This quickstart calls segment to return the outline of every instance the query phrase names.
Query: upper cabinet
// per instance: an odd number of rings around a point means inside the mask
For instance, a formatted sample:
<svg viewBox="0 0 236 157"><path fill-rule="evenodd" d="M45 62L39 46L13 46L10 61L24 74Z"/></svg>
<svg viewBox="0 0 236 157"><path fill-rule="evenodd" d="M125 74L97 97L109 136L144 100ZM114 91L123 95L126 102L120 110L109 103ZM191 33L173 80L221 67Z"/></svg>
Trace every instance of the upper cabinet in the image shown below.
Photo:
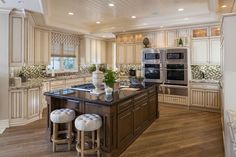
<svg viewBox="0 0 236 157"><path fill-rule="evenodd" d="M44 64L48 65L50 62L51 53L50 52L50 42L51 36L50 38L50 33L49 31L37 28L36 27L34 34L35 38L34 42L35 50L35 64Z"/></svg>
<svg viewBox="0 0 236 157"><path fill-rule="evenodd" d="M80 41L80 64L105 64L106 62L106 41L104 41L100 39L93 38L85 36Z"/></svg>
<svg viewBox="0 0 236 157"><path fill-rule="evenodd" d="M156 33L156 47L159 48L165 48L166 44L165 43L166 40L165 31L159 31L157 32Z"/></svg>
<svg viewBox="0 0 236 157"><path fill-rule="evenodd" d="M10 15L10 51L10 66L22 66L24 63L24 16L20 14L12 13Z"/></svg>
<svg viewBox="0 0 236 157"><path fill-rule="evenodd" d="M170 30L166 32L166 47L176 47L176 44L177 34L176 30Z"/></svg>
<svg viewBox="0 0 236 157"><path fill-rule="evenodd" d="M192 29L192 35L191 54L191 64L203 64L220 65L220 58L221 54L220 53L220 48L221 42L220 44L220 39L219 34L220 36L220 30L218 26L213 26L209 27L204 27L200 28Z"/></svg>

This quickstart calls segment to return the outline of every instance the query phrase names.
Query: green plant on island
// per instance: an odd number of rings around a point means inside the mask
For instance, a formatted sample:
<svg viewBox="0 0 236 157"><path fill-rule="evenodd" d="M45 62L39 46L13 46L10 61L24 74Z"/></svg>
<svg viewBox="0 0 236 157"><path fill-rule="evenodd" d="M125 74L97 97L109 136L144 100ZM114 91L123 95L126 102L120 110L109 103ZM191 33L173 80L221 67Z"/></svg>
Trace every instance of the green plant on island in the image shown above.
<svg viewBox="0 0 236 157"><path fill-rule="evenodd" d="M183 41L180 37L178 45L181 46L183 46Z"/></svg>
<svg viewBox="0 0 236 157"><path fill-rule="evenodd" d="M112 71L114 70L109 69L107 70L106 71L104 77L104 83L111 88L113 88L116 81L117 76L116 72Z"/></svg>

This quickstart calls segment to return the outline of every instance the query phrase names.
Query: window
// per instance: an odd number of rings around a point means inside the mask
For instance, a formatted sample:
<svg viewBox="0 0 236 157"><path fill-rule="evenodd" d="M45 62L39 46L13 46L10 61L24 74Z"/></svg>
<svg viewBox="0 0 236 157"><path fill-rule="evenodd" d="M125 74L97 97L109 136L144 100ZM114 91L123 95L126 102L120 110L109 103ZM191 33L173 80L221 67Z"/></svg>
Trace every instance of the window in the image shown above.
<svg viewBox="0 0 236 157"><path fill-rule="evenodd" d="M79 45L79 38L77 35L67 34L52 32L51 37L51 62L49 66L48 64L48 70L49 72L53 70L53 68L55 72L68 72L72 71L73 72L78 71L78 61L77 63L79 50L78 52Z"/></svg>
<svg viewBox="0 0 236 157"><path fill-rule="evenodd" d="M49 66L48 65L48 70L51 71L54 69L55 72L71 71L77 71L76 57L53 57L52 55L51 60L51 62Z"/></svg>

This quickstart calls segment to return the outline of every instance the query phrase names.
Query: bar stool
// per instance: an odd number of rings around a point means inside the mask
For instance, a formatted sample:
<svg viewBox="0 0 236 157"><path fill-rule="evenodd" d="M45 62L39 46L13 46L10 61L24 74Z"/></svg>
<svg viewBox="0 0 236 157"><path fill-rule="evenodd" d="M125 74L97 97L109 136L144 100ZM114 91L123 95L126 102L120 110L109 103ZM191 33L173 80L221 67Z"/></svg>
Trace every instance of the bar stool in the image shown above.
<svg viewBox="0 0 236 157"><path fill-rule="evenodd" d="M68 149L70 152L72 140L72 121L74 120L75 116L75 112L73 110L64 108L62 109L57 109L51 112L50 115L50 119L53 123L53 130L52 139L51 139L53 143L53 152L57 151L56 150L56 145L59 144L63 144L67 143L68 145ZM59 131L58 132L58 128L59 124L63 124L61 123L66 123L67 125L67 130ZM58 139L58 135L63 133L67 133L67 137L63 139Z"/></svg>
<svg viewBox="0 0 236 157"><path fill-rule="evenodd" d="M77 130L77 140L76 149L78 153L78 156L81 152L81 156L84 157L84 154L89 154L95 152L97 152L97 156L99 157L100 155L100 128L102 124L102 121L100 116L95 114L83 114L76 118L75 122L75 126ZM92 134L92 148L85 149L84 147L85 143L85 132L91 132ZM95 132L97 133L96 140L95 142ZM96 146L95 144L96 142Z"/></svg>

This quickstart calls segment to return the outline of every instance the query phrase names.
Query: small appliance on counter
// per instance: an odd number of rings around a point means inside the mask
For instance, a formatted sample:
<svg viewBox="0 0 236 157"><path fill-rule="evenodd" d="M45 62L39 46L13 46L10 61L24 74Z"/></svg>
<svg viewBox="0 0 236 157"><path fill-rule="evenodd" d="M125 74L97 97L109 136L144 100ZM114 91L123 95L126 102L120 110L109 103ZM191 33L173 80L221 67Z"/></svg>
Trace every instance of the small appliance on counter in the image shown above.
<svg viewBox="0 0 236 157"><path fill-rule="evenodd" d="M130 69L129 72L129 76L131 77L135 77L136 75L136 70L134 69Z"/></svg>

